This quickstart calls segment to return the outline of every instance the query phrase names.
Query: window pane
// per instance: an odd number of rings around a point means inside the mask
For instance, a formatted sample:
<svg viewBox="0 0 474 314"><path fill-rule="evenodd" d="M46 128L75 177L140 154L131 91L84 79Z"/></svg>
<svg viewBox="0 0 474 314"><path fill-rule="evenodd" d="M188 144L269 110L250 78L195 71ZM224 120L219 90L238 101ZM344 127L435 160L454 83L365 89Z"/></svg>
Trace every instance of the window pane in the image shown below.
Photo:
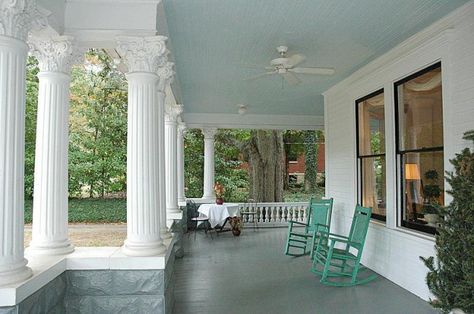
<svg viewBox="0 0 474 314"><path fill-rule="evenodd" d="M362 198L361 205L367 207L372 207L374 218L379 218L376 216L386 216L386 179L385 156L380 156L376 157L371 157L361 158L361 192Z"/></svg>
<svg viewBox="0 0 474 314"><path fill-rule="evenodd" d="M443 124L442 99L441 66L438 67L407 81L402 84L397 84L399 128L399 149L402 151L443 146Z"/></svg>
<svg viewBox="0 0 474 314"><path fill-rule="evenodd" d="M402 155L402 184L404 195L403 207L404 207L402 219L405 226L412 227L423 227L422 230L430 232L434 232L440 216L434 216L436 206L444 206L444 170L443 151L428 152L408 153Z"/></svg>
<svg viewBox="0 0 474 314"><path fill-rule="evenodd" d="M359 137L359 155L363 156L385 153L385 143L384 136L385 132L384 113L384 94L380 93L368 99L366 99L357 103L358 113Z"/></svg>

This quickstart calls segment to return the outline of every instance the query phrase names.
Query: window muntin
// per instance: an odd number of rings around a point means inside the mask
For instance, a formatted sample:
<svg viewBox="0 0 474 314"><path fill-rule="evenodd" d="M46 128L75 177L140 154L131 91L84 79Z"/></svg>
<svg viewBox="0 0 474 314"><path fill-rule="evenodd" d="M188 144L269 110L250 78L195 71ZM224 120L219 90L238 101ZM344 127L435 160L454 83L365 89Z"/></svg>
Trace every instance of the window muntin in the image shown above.
<svg viewBox="0 0 474 314"><path fill-rule="evenodd" d="M382 89L356 101L357 121L357 148L359 183L359 202L363 206L372 207L373 211L372 217L379 220L386 221L386 177L385 154L385 139L384 94Z"/></svg>
<svg viewBox="0 0 474 314"><path fill-rule="evenodd" d="M395 99L397 115L397 157L399 162L400 194L400 225L406 227L430 233L435 233L437 226L437 221L441 218L435 214L433 207L444 205L444 171L442 93L441 70L441 63L432 66L406 78L395 84Z"/></svg>

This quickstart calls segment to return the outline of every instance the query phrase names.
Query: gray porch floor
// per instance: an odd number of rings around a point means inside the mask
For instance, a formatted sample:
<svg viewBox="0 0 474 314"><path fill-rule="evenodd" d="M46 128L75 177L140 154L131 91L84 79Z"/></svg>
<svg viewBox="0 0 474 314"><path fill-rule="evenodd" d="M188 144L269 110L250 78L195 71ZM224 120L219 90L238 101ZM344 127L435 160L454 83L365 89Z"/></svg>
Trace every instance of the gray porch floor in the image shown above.
<svg viewBox="0 0 474 314"><path fill-rule="evenodd" d="M285 313L381 313L386 314L397 313L436 313L428 303L380 276L374 281L366 285L347 288L328 287L319 283L318 277L309 271L311 263L308 256L294 258L283 255L283 248L286 238L286 228L264 229L254 232L250 227L243 231L240 237L233 237L230 232L222 233L212 239L200 230L195 241L193 235L184 237L185 257L176 261L175 314L220 313L270 313L274 314Z"/></svg>

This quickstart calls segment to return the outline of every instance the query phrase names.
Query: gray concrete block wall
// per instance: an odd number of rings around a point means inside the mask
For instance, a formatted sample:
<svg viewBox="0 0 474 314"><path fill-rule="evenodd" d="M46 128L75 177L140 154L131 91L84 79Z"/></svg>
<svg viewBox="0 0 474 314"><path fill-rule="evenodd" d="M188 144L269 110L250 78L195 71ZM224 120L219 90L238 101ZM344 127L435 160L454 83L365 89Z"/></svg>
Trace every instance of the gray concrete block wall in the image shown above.
<svg viewBox="0 0 474 314"><path fill-rule="evenodd" d="M72 313L98 313L102 314L113 313L129 313L138 314L142 313L171 314L174 306L174 268L175 254L173 249L164 270L70 270L63 273L16 306L8 307L0 307L0 314L47 313L57 314Z"/></svg>
<svg viewBox="0 0 474 314"><path fill-rule="evenodd" d="M64 303L63 303L66 291L66 274L64 272L33 294L15 306L9 307L4 307L0 308L0 314L21 314L25 313L32 314L57 313L65 313Z"/></svg>

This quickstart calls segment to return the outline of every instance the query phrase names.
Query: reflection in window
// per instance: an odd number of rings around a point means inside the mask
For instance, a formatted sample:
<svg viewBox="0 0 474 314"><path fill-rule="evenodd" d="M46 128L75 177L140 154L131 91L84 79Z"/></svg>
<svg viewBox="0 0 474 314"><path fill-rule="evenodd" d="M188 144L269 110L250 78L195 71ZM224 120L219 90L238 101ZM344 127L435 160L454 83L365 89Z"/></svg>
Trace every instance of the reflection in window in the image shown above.
<svg viewBox="0 0 474 314"><path fill-rule="evenodd" d="M398 135L397 151L400 164L401 196L401 225L410 228L420 230L425 232L434 233L440 218L437 214L436 208L444 203L443 125L441 69L441 64L438 63L399 82L395 83L396 93L396 103L398 114L397 136Z"/></svg>
<svg viewBox="0 0 474 314"><path fill-rule="evenodd" d="M383 89L356 101L357 111L358 151L359 187L359 201L362 206L372 207L373 211L373 218L386 221L386 180L385 157L385 136L384 99Z"/></svg>

